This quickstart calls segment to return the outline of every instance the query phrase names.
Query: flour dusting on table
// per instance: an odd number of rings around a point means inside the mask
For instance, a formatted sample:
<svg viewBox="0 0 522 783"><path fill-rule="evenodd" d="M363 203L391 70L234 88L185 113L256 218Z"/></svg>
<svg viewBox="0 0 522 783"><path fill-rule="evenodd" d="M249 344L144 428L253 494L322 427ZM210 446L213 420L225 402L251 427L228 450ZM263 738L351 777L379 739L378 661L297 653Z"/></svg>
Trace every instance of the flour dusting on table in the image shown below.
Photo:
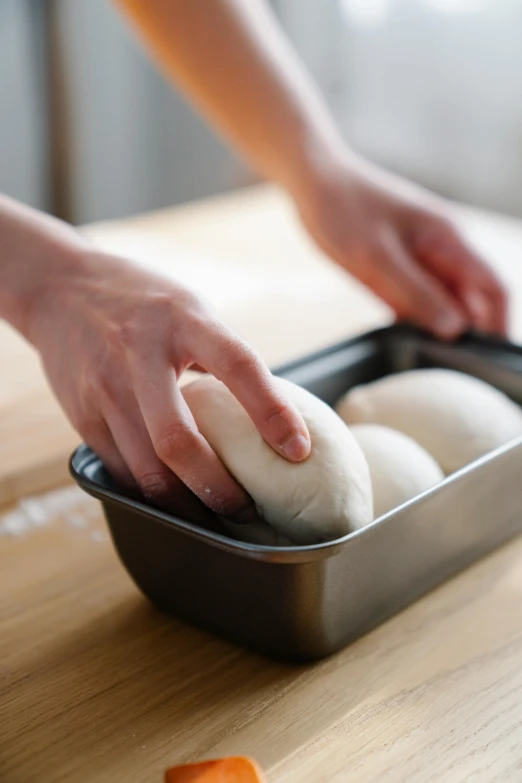
<svg viewBox="0 0 522 783"><path fill-rule="evenodd" d="M20 536L34 529L43 527L60 519L66 521L71 527L80 529L88 526L90 520L97 516L99 512L99 503L77 487L67 487L51 491L41 495L21 499L13 509L0 516L0 536Z"/></svg>

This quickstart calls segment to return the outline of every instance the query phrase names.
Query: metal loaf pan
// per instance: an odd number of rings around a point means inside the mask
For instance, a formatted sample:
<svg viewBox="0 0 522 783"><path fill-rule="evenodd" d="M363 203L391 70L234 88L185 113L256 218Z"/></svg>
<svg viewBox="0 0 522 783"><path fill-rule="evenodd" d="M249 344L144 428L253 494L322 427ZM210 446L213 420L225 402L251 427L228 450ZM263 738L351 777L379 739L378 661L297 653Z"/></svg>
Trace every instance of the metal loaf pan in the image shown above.
<svg viewBox="0 0 522 783"><path fill-rule="evenodd" d="M101 500L116 549L126 569L144 594L159 608L269 656L290 661L321 659L351 642L522 530L522 438L465 467L439 485L365 528L334 542L313 546L277 549L240 543L121 495L111 484L98 458L84 445L71 457L71 473L81 487ZM464 371L495 385L522 405L522 348L494 339L470 336L453 345L443 344L407 326L400 325L375 331L285 366L277 373L299 384L330 403L355 384L367 382L390 373L420 367L439 366Z"/></svg>

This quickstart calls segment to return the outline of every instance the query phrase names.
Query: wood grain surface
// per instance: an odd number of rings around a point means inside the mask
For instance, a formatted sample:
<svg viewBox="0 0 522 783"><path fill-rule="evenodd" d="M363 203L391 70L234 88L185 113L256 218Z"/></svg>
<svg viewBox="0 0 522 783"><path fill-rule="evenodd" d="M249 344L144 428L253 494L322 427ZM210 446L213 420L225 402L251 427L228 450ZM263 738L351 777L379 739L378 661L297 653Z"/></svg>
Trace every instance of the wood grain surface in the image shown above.
<svg viewBox="0 0 522 783"><path fill-rule="evenodd" d="M341 653L314 666L292 667L271 663L159 613L141 597L118 562L101 516L90 517L83 528L60 518L23 535L0 538L0 618L0 779L4 783L108 783L114 781L161 783L164 770L174 764L238 754L254 757L265 770L269 783L374 783L496 781L522 780L522 541L517 541L466 572Z"/></svg>
<svg viewBox="0 0 522 783"><path fill-rule="evenodd" d="M315 666L293 667L274 664L158 613L143 599L119 564L97 504L78 491L65 503L44 498L0 511L0 783L161 783L165 769L175 764L228 755L252 755L266 771L269 783L402 783L522 781L522 541L518 540L439 589L340 654ZM205 271L206 288L221 296L219 307L274 364L382 322L388 314L372 297L327 264L304 239L287 204L278 193L267 189L89 230L108 249L129 249L155 267L167 264L176 240L176 267L190 283L196 269ZM0 382L0 487L6 499L56 482L75 438L48 394L34 354L7 330L2 330L0 361L9 358ZM514 221L464 211L461 219L472 237L497 264L511 284L516 306L522 293L520 266L522 227ZM520 307L514 307L513 334L522 337ZM227 280L237 286L232 297Z"/></svg>

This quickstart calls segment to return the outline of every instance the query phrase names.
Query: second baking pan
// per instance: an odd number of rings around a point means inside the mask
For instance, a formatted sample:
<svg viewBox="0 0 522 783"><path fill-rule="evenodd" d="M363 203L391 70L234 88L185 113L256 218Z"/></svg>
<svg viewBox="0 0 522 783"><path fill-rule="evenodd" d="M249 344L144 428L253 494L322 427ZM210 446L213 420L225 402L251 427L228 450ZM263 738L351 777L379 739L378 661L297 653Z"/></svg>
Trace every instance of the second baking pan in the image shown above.
<svg viewBox="0 0 522 783"><path fill-rule="evenodd" d="M238 542L123 495L112 485L97 456L84 445L71 458L71 473L81 487L101 500L116 549L126 569L144 594L163 610L275 658L294 661L316 660L336 651L418 599L422 595L522 530L522 438L469 465L436 487L355 533L333 542L307 547L270 548ZM503 341L470 336L453 345L443 344L407 326L394 326L367 334L281 368L279 374L301 385L332 405L345 390L396 371L436 366L461 370L491 383L522 405L522 349Z"/></svg>

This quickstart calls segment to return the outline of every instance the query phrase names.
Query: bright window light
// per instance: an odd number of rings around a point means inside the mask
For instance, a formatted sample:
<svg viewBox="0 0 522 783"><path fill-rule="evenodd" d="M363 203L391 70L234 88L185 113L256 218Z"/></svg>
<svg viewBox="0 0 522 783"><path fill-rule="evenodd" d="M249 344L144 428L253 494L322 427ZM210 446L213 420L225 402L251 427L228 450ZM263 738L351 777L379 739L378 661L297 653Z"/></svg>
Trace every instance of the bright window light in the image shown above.
<svg viewBox="0 0 522 783"><path fill-rule="evenodd" d="M342 13L347 22L355 24L359 26L376 26L383 22L391 3L391 0L339 0L339 5Z"/></svg>
<svg viewBox="0 0 522 783"><path fill-rule="evenodd" d="M491 4L491 0L421 0L422 4L437 12L451 14L471 13L483 10L487 4Z"/></svg>

